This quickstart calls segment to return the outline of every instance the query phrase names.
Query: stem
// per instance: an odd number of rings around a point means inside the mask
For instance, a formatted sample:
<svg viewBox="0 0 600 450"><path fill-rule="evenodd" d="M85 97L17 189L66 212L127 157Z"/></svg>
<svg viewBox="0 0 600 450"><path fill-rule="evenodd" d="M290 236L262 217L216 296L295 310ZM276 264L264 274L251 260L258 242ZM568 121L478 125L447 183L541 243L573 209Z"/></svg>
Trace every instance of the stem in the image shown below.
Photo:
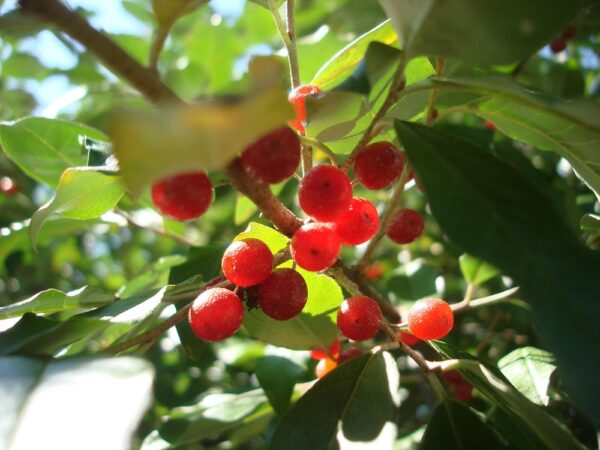
<svg viewBox="0 0 600 450"><path fill-rule="evenodd" d="M316 139L305 136L300 136L301 142L317 148L323 152L328 158L335 167L340 167L339 160L338 162L337 157L335 154L327 145L320 141Z"/></svg>
<svg viewBox="0 0 600 450"><path fill-rule="evenodd" d="M427 112L425 120L425 124L431 127L436 118L435 115L435 104L439 92L437 89L433 89L430 94L429 102L427 108ZM438 57L436 61L436 75L440 77L443 73L445 67L446 61L444 58Z"/></svg>
<svg viewBox="0 0 600 450"><path fill-rule="evenodd" d="M388 202L384 213L381 220L376 234L370 241L365 251L357 265L361 269L365 267L369 264L374 253L378 245L384 236L396 210L402 199L405 185L410 171L407 163L405 164L402 172L398 180L395 185L393 193Z"/></svg>
<svg viewBox="0 0 600 450"><path fill-rule="evenodd" d="M426 373L431 372L432 363L428 361L424 358L417 352L407 345L402 341L399 335L391 326L389 322L384 318L381 325L381 328L391 341L396 342L405 353L414 360L417 365Z"/></svg>
<svg viewBox="0 0 600 450"><path fill-rule="evenodd" d="M300 79L299 64L296 43L295 16L295 0L287 0L287 33L289 41L289 45L287 49L290 68L290 72L292 85L292 88L297 88L300 84Z"/></svg>
<svg viewBox="0 0 600 450"><path fill-rule="evenodd" d="M379 110L377 112L360 139L349 156L345 161L342 167L345 171L349 170L353 163L359 150L367 144L372 139L373 135L372 133L376 125L384 118L387 113L396 102L398 93L403 90L405 86L404 72L406 65L405 57L401 55L401 59L395 73L394 73L388 94Z"/></svg>
<svg viewBox="0 0 600 450"><path fill-rule="evenodd" d="M169 34L170 29L166 27L160 26L156 29L156 33L151 46L149 56L149 69L154 72L158 74L158 61L163 48L167 38Z"/></svg>

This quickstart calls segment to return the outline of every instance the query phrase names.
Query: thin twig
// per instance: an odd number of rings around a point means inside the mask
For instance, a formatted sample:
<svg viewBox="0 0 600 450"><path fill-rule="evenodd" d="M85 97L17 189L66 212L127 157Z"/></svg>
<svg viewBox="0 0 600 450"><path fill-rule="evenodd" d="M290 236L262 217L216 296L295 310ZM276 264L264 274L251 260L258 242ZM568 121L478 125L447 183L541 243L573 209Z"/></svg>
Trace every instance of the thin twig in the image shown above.
<svg viewBox="0 0 600 450"><path fill-rule="evenodd" d="M327 145L320 141L316 139L305 136L300 136L301 143L307 144L313 147L315 147L322 151L328 158L335 167L340 167L339 160L338 162L337 157L335 154Z"/></svg>
<svg viewBox="0 0 600 450"><path fill-rule="evenodd" d="M301 81L300 76L298 56L296 44L295 10L295 0L287 0L287 31L289 42L289 46L287 49L290 68L291 81L293 89L299 86Z"/></svg>
<svg viewBox="0 0 600 450"><path fill-rule="evenodd" d="M170 28L162 26L158 26L155 33L150 50L149 55L149 61L148 65L149 69L154 72L158 73L158 64L159 58L170 31Z"/></svg>
<svg viewBox="0 0 600 450"><path fill-rule="evenodd" d="M439 92L437 89L433 89L430 94L425 120L425 125L432 126L432 125L436 118L435 113L435 104ZM445 68L446 61L444 58L438 57L436 61L436 76L442 76Z"/></svg>
<svg viewBox="0 0 600 450"><path fill-rule="evenodd" d="M156 234L173 239L183 245L190 246L198 246L199 244L182 236L163 228L156 227L152 225L145 225L138 222L133 219L130 214L123 210L119 208L114 208L113 211L117 214L121 216L126 220L128 224L134 227L150 231Z"/></svg>

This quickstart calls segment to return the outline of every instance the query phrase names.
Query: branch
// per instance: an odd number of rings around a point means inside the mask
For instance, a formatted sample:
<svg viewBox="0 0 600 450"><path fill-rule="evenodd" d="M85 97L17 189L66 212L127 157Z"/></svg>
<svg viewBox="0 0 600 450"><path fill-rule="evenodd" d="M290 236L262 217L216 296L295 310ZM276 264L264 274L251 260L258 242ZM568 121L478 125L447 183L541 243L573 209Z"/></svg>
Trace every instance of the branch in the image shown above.
<svg viewBox="0 0 600 450"><path fill-rule="evenodd" d="M62 31L73 39L79 42L89 51L93 53L110 69L122 78L127 80L140 92L151 101L155 103L180 102L179 98L164 84L160 80L156 73L143 67L118 45L105 35L93 28L85 18L73 11L57 0L19 0L19 4L24 12L35 16L58 27Z"/></svg>
<svg viewBox="0 0 600 450"><path fill-rule="evenodd" d="M430 94L430 96L426 112L425 123L428 126L432 126L436 118L435 112L435 104L439 92L437 89L433 89ZM436 61L436 75L441 76L444 72L446 61L444 58L438 57Z"/></svg>

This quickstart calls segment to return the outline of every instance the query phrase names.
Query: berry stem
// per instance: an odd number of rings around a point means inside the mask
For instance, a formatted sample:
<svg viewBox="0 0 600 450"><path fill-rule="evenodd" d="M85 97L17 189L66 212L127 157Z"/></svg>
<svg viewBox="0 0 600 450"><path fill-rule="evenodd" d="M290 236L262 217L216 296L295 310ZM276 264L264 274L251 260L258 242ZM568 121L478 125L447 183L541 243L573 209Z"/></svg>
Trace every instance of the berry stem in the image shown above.
<svg viewBox="0 0 600 450"><path fill-rule="evenodd" d="M379 229L375 235L370 241L365 251L357 265L361 270L369 265L372 257L377 247L384 236L396 210L400 204L402 199L406 182L407 182L410 171L408 164L405 163L403 170L398 180L395 184L392 195L387 203L386 208L380 221Z"/></svg>
<svg viewBox="0 0 600 450"><path fill-rule="evenodd" d="M432 126L436 118L435 111L435 103L437 99L439 91L437 89L433 89L430 94L429 103L428 101L427 111L425 119L425 125ZM438 57L436 60L436 75L439 76L443 75L444 69L445 69L446 61L444 58Z"/></svg>
<svg viewBox="0 0 600 450"><path fill-rule="evenodd" d="M295 0L287 0L287 35L289 40L288 55L290 70L292 89L293 89L299 86L301 81L300 75L297 48L296 47L295 13Z"/></svg>
<svg viewBox="0 0 600 450"><path fill-rule="evenodd" d="M315 147L322 151L328 158L335 167L341 167L334 152L325 144L317 139L304 136L300 136L301 143Z"/></svg>

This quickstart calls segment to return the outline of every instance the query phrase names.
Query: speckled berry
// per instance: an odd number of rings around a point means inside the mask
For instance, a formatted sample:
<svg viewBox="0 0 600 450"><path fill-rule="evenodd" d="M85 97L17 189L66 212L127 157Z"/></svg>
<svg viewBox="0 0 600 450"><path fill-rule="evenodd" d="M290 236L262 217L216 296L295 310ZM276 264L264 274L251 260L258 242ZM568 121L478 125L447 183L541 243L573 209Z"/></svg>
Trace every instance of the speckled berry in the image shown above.
<svg viewBox="0 0 600 450"><path fill-rule="evenodd" d="M440 339L446 336L452 329L454 322L453 313L448 303L441 299L430 298L420 300L415 303L409 312L407 319L408 325L411 333L419 339L426 340Z"/></svg>
<svg viewBox="0 0 600 450"><path fill-rule="evenodd" d="M369 201L363 198L354 197L351 201L349 208L340 215L332 224L333 228L340 238L343 245L353 246L361 244L367 241L373 237L377 231L379 224L379 217L376 207Z"/></svg>
<svg viewBox="0 0 600 450"><path fill-rule="evenodd" d="M272 272L273 256L268 246L258 239L249 238L233 242L225 251L221 263L221 267L226 278L235 285L243 287L253 286L266 280Z"/></svg>
<svg viewBox="0 0 600 450"><path fill-rule="evenodd" d="M340 251L341 243L339 237L329 225L321 223L310 223L302 226L295 232L291 240L290 250L293 260L303 269L316 272L329 268L337 261Z"/></svg>
<svg viewBox="0 0 600 450"><path fill-rule="evenodd" d="M386 188L400 176L404 167L405 161L405 157L392 143L385 141L381 141L366 146L359 151L354 162L354 169L356 180L368 189L375 190Z"/></svg>
<svg viewBox="0 0 600 450"><path fill-rule="evenodd" d="M381 325L382 320L382 316L380 308L376 301L366 296L358 295L346 299L341 305L337 315L337 325L343 335L352 340L360 341L370 339L376 335Z"/></svg>
<svg viewBox="0 0 600 450"><path fill-rule="evenodd" d="M265 314L270 317L277 320L288 320L298 315L302 310L306 303L308 295L308 291L306 283L304 279L297 271L287 268L283 268L274 270L265 281L259 285L258 294L258 305Z"/></svg>
<svg viewBox="0 0 600 450"><path fill-rule="evenodd" d="M337 219L350 205L352 198L352 186L350 180L342 170L332 166L326 165L320 165L308 172L300 184L298 192L300 206L306 214L312 217L316 220L325 222Z"/></svg>
<svg viewBox="0 0 600 450"><path fill-rule="evenodd" d="M208 209L213 199L213 194L212 183L205 173L199 172L181 174L166 178L154 184L151 191L152 200L157 209L164 215L173 219L182 221L194 219L204 214Z"/></svg>
<svg viewBox="0 0 600 450"><path fill-rule="evenodd" d="M386 233L389 238L393 241L400 244L405 244L410 243L417 239L423 232L425 224L423 218L417 211L410 209L402 209L393 217L389 225Z"/></svg>
<svg viewBox="0 0 600 450"><path fill-rule="evenodd" d="M290 125L300 133L305 134L304 122L307 118L306 107L306 97L309 95L313 95L321 93L322 91L319 87L311 85L301 85L291 91L288 97L289 102L291 103L296 113L295 119L290 122Z"/></svg>
<svg viewBox="0 0 600 450"><path fill-rule="evenodd" d="M188 318L193 333L199 338L206 341L218 341L223 340L235 334L242 324L244 316L244 308L241 299L234 293L228 289L220 288L211 288L200 294L194 301L189 309Z"/></svg>

